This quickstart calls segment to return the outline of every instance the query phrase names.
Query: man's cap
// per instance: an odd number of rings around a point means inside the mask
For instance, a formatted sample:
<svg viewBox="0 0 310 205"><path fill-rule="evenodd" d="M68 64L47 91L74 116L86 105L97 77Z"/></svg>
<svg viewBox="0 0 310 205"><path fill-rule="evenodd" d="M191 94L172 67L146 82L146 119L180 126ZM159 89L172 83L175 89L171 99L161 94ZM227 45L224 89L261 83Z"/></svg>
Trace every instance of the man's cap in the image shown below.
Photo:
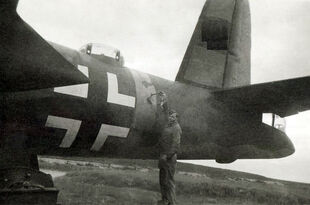
<svg viewBox="0 0 310 205"><path fill-rule="evenodd" d="M166 93L162 91L158 91L160 92L157 94L164 96L166 95Z"/></svg>
<svg viewBox="0 0 310 205"><path fill-rule="evenodd" d="M169 115L176 114L177 118L178 117L178 113L173 109L170 109L168 112Z"/></svg>

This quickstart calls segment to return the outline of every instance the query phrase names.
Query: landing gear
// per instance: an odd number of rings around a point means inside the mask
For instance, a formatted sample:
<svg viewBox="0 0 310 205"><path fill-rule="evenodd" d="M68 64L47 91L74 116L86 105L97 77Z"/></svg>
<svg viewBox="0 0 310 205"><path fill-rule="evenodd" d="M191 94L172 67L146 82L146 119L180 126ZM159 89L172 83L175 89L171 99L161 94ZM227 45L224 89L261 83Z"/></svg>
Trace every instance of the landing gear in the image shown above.
<svg viewBox="0 0 310 205"><path fill-rule="evenodd" d="M59 191L54 187L53 181L51 175L39 171L37 155L29 155L29 157L25 157L25 154L23 157L30 160L26 164L30 166L25 166L24 162L23 166L19 166L13 165L9 162L4 164L8 164L11 166L0 169L0 204L7 205L57 205L57 196ZM7 154L3 154L1 157L1 163L3 160ZM16 156L10 154L11 158L15 158Z"/></svg>
<svg viewBox="0 0 310 205"><path fill-rule="evenodd" d="M57 196L59 191L54 186L51 175L39 171L39 165L37 155L36 153L40 152L40 146L36 146L32 142L31 138L24 133L27 133L25 129L17 124L10 124L1 129L0 130L1 135L0 136L0 204L7 205L57 205Z"/></svg>
<svg viewBox="0 0 310 205"><path fill-rule="evenodd" d="M32 205L53 205L57 204L57 200L58 190L54 187L51 175L41 172L37 170L24 167L15 167L13 168L0 169L0 204L9 205L15 204Z"/></svg>

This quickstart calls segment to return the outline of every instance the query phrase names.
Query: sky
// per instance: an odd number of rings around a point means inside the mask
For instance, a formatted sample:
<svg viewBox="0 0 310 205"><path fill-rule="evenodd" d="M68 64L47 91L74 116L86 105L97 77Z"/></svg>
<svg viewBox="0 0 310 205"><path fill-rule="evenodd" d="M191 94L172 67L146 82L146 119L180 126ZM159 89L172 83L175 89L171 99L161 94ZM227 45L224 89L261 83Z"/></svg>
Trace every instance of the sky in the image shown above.
<svg viewBox="0 0 310 205"><path fill-rule="evenodd" d="M120 49L125 59L125 66L168 79L174 80L202 8L205 0L115 0L43 0L20 0L18 12L25 21L29 24L45 39L71 48L77 49L89 42L103 43ZM310 75L310 59L309 55L310 41L310 0L250 0L252 19L252 71L251 80L252 84ZM217 164L213 161L194 161L194 163L254 173L274 178L310 183L310 125L310 111L286 118L286 131L295 146L296 152L292 155L283 159L261 160L238 160L232 164L224 165Z"/></svg>

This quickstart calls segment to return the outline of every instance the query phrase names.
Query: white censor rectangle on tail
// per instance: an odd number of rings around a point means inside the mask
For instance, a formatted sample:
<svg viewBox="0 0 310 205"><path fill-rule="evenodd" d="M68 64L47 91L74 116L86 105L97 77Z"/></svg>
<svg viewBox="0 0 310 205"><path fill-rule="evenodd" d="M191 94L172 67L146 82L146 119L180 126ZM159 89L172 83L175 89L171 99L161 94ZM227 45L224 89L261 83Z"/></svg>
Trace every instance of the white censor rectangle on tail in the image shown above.
<svg viewBox="0 0 310 205"><path fill-rule="evenodd" d="M81 121L79 120L70 119L61 117L53 116L49 115L46 122L45 126L48 127L63 129L65 129L67 130L65 135L60 145L61 148L69 148L75 140L78 133L81 125Z"/></svg>
<svg viewBox="0 0 310 205"><path fill-rule="evenodd" d="M104 124L102 124L100 130L94 143L91 148L91 150L96 151L100 150L101 148L104 144L108 136L113 136L117 137L126 138L129 132L129 128L115 126Z"/></svg>
<svg viewBox="0 0 310 205"><path fill-rule="evenodd" d="M116 75L111 73L107 73L108 81L108 93L107 102L117 104L134 108L135 106L135 97L130 96L122 94L119 93L118 88L118 82L117 77Z"/></svg>
<svg viewBox="0 0 310 205"><path fill-rule="evenodd" d="M82 84L67 86L58 87L54 88L54 92L60 93L63 94L75 96L85 98L87 98L88 94L88 83L84 84ZM78 65L78 68L85 76L89 78L88 67L80 65Z"/></svg>

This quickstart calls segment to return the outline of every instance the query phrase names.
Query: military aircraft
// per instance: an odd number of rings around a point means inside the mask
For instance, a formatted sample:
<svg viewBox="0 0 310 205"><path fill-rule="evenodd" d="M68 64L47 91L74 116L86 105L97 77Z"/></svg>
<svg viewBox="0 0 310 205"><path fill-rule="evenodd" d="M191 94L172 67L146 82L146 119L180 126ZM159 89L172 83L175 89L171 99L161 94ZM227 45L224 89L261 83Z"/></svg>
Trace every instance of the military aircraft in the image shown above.
<svg viewBox="0 0 310 205"><path fill-rule="evenodd" d="M249 4L247 0L207 0L203 8L175 81L171 81L138 71L124 67L124 58L119 50L96 43L89 43L83 46L77 51L45 40L20 18L16 11L18 0L3 0L0 6L0 32L1 112L0 161L1 165L0 186L0 200L4 201L4 195L16 197L17 190L11 191L10 187L45 187L44 192L57 193L50 178L38 170L37 154L81 156L86 157L92 156L155 159L158 154L157 142L164 120L156 94L160 91L167 93L169 106L179 113L179 119L183 132L179 159L213 159L220 163L230 163L238 159L266 159L286 157L294 153L294 146L283 130L275 128L274 120L271 126L262 122L262 117L265 112L284 117L310 109L309 95L307 91L310 81L307 77L250 85L251 26Z"/></svg>

